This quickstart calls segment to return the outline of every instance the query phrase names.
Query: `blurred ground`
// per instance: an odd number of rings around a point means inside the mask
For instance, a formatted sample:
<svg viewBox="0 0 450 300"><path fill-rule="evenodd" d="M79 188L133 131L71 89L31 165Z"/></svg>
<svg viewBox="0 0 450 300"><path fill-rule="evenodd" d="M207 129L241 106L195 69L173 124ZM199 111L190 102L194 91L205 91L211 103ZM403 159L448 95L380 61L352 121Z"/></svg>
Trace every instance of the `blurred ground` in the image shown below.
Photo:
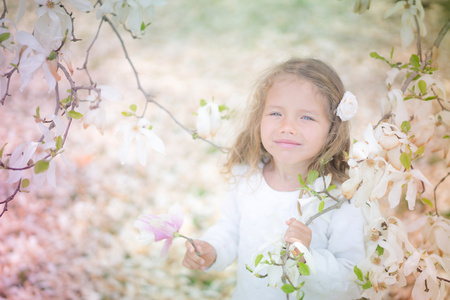
<svg viewBox="0 0 450 300"><path fill-rule="evenodd" d="M141 213L165 213L170 205L176 202L183 208L186 220L181 232L195 238L214 222L218 214L221 200L226 190L226 184L219 172L226 156L204 142L194 140L182 130L160 109L151 105L146 115L154 125L155 132L162 137L167 147L167 155L150 152L148 165L144 168L132 161L122 167L117 157L118 142L114 134L118 125L125 120L119 113L135 103L142 110L144 100L137 90L133 74L111 30L105 24L90 57L90 68L95 82L115 86L124 96L124 102L112 105L108 110L108 123L103 136L93 128L83 129L81 123L72 126L65 152L70 164L59 163L57 189L44 188L37 192L18 195L0 221L0 298L21 299L229 299L235 283L233 266L221 273L206 274L185 269L180 265L184 251L183 241L176 239L167 259L159 259L160 245L140 246L137 241L138 232L131 225ZM167 5L157 8L152 24L142 39L135 41L122 32L144 87L182 123L193 129L200 98L226 105L240 112L254 81L263 69L294 56L321 58L335 67L346 85L358 98L361 110L353 122L354 136L359 138L367 123L379 121L379 99L385 95L385 64L368 57L371 50L387 56L395 46L395 59L407 60L414 46L404 51L400 48L399 18L382 19L383 14L391 5L389 1L373 1L371 9L363 15L353 14L353 0L304 1L284 0L276 1L200 0L194 1L168 1ZM39 139L39 132L31 116L39 104L43 115L52 111L54 95L48 93L39 73L32 84L20 94L17 83L12 90L12 96L0 110L0 143L8 142L7 151L25 141ZM83 63L85 50L95 34L98 23L92 15L76 15L75 33L84 40L73 46L73 64L79 68ZM446 17L439 6L432 4L426 18L428 33L423 44L431 45ZM449 57L450 39L447 35L440 48L441 78L449 89ZM233 120L225 126L215 141L226 146L233 134ZM6 175L3 171L0 175L0 193L2 200L13 191L13 187L5 184ZM80 82L88 82L80 71L76 76ZM398 294L397 299L408 299L408 295Z"/></svg>

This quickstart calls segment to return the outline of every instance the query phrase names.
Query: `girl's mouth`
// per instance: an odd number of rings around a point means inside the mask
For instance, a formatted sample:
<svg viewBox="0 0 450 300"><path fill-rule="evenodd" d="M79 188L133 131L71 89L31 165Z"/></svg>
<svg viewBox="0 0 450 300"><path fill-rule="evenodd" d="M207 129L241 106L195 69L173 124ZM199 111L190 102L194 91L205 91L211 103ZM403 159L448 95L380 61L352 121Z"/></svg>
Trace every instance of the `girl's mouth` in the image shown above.
<svg viewBox="0 0 450 300"><path fill-rule="evenodd" d="M276 140L275 142L279 147L287 149L293 148L301 145L301 144L297 142L292 140L282 139L280 140Z"/></svg>

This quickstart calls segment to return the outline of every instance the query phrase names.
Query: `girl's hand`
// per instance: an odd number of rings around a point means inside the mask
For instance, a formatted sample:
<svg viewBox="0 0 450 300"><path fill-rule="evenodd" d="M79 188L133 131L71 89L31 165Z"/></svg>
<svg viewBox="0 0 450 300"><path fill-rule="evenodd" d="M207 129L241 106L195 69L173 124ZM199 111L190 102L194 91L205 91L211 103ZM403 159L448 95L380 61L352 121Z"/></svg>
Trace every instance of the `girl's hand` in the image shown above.
<svg viewBox="0 0 450 300"><path fill-rule="evenodd" d="M200 252L201 256L197 255L194 248L190 242L186 241L185 245L187 249L185 256L182 263L184 267L194 270L199 269L204 271L207 268L216 260L216 252L214 248L208 243L204 241L198 240L194 240L194 243L198 251Z"/></svg>
<svg viewBox="0 0 450 300"><path fill-rule="evenodd" d="M286 232L284 237L286 242L290 243L299 242L309 249L310 243L311 243L312 233L311 229L299 221L294 218L289 219L285 222L289 226Z"/></svg>

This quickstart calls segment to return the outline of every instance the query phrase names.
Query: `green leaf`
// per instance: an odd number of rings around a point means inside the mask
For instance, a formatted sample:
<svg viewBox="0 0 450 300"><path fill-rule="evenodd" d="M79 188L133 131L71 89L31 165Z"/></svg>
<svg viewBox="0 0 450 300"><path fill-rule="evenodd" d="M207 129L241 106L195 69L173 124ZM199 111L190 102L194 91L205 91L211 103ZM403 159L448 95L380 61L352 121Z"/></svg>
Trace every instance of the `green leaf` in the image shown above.
<svg viewBox="0 0 450 300"><path fill-rule="evenodd" d="M302 275L306 276L310 275L310 270L309 266L304 263L303 263L299 261L298 264L299 271Z"/></svg>
<svg viewBox="0 0 450 300"><path fill-rule="evenodd" d="M311 185L319 176L319 172L316 170L312 170L308 173L307 178L307 182Z"/></svg>
<svg viewBox="0 0 450 300"><path fill-rule="evenodd" d="M392 60L394 52L394 47L392 47L390 55L390 59Z"/></svg>
<svg viewBox="0 0 450 300"><path fill-rule="evenodd" d="M422 100L427 101L433 100L437 98L437 96L431 96L429 97L428 97Z"/></svg>
<svg viewBox="0 0 450 300"><path fill-rule="evenodd" d="M377 52L371 52L370 55L370 57L378 59L380 59L384 60L384 57L380 56Z"/></svg>
<svg viewBox="0 0 450 300"><path fill-rule="evenodd" d="M418 157L421 156L424 152L425 146L423 145L421 146L417 149L417 150L415 154L417 158Z"/></svg>
<svg viewBox="0 0 450 300"><path fill-rule="evenodd" d="M35 117L39 119L40 117L40 108L39 105L36 109L36 112Z"/></svg>
<svg viewBox="0 0 450 300"><path fill-rule="evenodd" d="M226 105L220 105L219 108L219 112L222 112L229 109L228 108Z"/></svg>
<svg viewBox="0 0 450 300"><path fill-rule="evenodd" d="M24 189L27 188L30 184L30 183L29 179L23 179L21 183L23 189L24 187Z"/></svg>
<svg viewBox="0 0 450 300"><path fill-rule="evenodd" d="M420 91L422 95L425 95L427 91L427 85L425 81L423 80L419 80L418 85Z"/></svg>
<svg viewBox="0 0 450 300"><path fill-rule="evenodd" d="M306 187L306 184L303 180L301 174L298 174L298 179L300 183L303 187Z"/></svg>
<svg viewBox="0 0 450 300"><path fill-rule="evenodd" d="M255 267L258 266L258 265L264 256L262 255L264 254L260 254L256 257L255 262Z"/></svg>
<svg viewBox="0 0 450 300"><path fill-rule="evenodd" d="M5 33L0 34L0 42L2 42L9 39L10 38L10 34L9 32L5 32Z"/></svg>
<svg viewBox="0 0 450 300"><path fill-rule="evenodd" d="M83 116L84 115L80 113L73 110L72 110L68 112L68 116L71 118L76 119L81 119Z"/></svg>
<svg viewBox="0 0 450 300"><path fill-rule="evenodd" d="M0 150L0 161L3 155L4 150L5 146L9 143L5 143L1 149Z"/></svg>
<svg viewBox="0 0 450 300"><path fill-rule="evenodd" d="M140 30L143 31L150 25L151 25L151 22L146 24L143 22L142 22Z"/></svg>
<svg viewBox="0 0 450 300"><path fill-rule="evenodd" d="M295 289L292 285L288 284L284 284L281 288L283 292L287 294L291 293L295 291Z"/></svg>
<svg viewBox="0 0 450 300"><path fill-rule="evenodd" d="M123 115L127 117L131 116L134 114L130 112L123 111L122 114Z"/></svg>
<svg viewBox="0 0 450 300"><path fill-rule="evenodd" d="M37 174L44 172L49 168L49 162L45 160L41 160L37 162L36 162L34 166L34 173Z"/></svg>
<svg viewBox="0 0 450 300"><path fill-rule="evenodd" d="M420 61L418 55L414 54L410 57L410 63L413 67L420 68Z"/></svg>
<svg viewBox="0 0 450 300"><path fill-rule="evenodd" d="M63 104L65 104L69 103L70 99L70 95L69 97L67 97L61 100L62 105Z"/></svg>
<svg viewBox="0 0 450 300"><path fill-rule="evenodd" d="M52 51L49 55L48 60L51 61L55 59L56 59L57 55L58 54L54 51Z"/></svg>
<svg viewBox="0 0 450 300"><path fill-rule="evenodd" d="M362 285L363 290L364 289L368 289L372 287L371 283L372 282L368 281L366 283Z"/></svg>
<svg viewBox="0 0 450 300"><path fill-rule="evenodd" d="M206 105L208 103L203 99L201 99L200 102L200 106L202 107Z"/></svg>
<svg viewBox="0 0 450 300"><path fill-rule="evenodd" d="M400 154L400 161L402 164L406 169L407 170L409 170L411 166L411 157L408 153L404 152Z"/></svg>
<svg viewBox="0 0 450 300"><path fill-rule="evenodd" d="M10 65L17 69L18 69L18 66L16 64L12 63L10 63Z"/></svg>
<svg viewBox="0 0 450 300"><path fill-rule="evenodd" d="M378 253L378 256L382 256L384 253L384 248L378 245L377 244L377 248L376 249Z"/></svg>
<svg viewBox="0 0 450 300"><path fill-rule="evenodd" d="M403 121L401 125L401 128L404 133L408 133L409 129L410 131L411 126L409 121Z"/></svg>
<svg viewBox="0 0 450 300"><path fill-rule="evenodd" d="M63 140L62 136L58 136L56 139L56 152L60 150L62 148L63 144Z"/></svg>
<svg viewBox="0 0 450 300"><path fill-rule="evenodd" d="M424 204L428 205L432 208L433 208L433 204L429 199L425 198L421 198L421 200Z"/></svg>
<svg viewBox="0 0 450 300"><path fill-rule="evenodd" d="M136 112L137 108L137 106L133 104L129 106L130 110L134 112Z"/></svg>
<svg viewBox="0 0 450 300"><path fill-rule="evenodd" d="M319 212L322 212L324 208L325 204L325 202L323 199L320 203L318 208Z"/></svg>
<svg viewBox="0 0 450 300"><path fill-rule="evenodd" d="M442 138L445 139L449 139L450 137L450 135L446 135Z"/></svg>
<svg viewBox="0 0 450 300"><path fill-rule="evenodd" d="M333 184L331 185L327 188L327 191L331 191L334 190L337 186Z"/></svg>
<svg viewBox="0 0 450 300"><path fill-rule="evenodd" d="M363 282L364 281L363 276L361 269L358 268L357 265L355 265L353 270L358 279L359 280Z"/></svg>

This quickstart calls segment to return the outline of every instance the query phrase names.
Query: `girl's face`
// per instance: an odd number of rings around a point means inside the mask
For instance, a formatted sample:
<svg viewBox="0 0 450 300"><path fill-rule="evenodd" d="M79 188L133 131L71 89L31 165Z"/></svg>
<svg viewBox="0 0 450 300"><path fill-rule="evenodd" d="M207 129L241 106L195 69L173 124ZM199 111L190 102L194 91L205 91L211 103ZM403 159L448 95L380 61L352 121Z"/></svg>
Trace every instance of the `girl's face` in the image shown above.
<svg viewBox="0 0 450 300"><path fill-rule="evenodd" d="M292 76L286 76L275 81L268 91L261 121L261 138L264 148L272 155L275 166L286 166L298 168L299 172L305 172L315 156L321 151L331 125L331 122L328 117L326 107L326 101L317 91L316 86L309 81Z"/></svg>

